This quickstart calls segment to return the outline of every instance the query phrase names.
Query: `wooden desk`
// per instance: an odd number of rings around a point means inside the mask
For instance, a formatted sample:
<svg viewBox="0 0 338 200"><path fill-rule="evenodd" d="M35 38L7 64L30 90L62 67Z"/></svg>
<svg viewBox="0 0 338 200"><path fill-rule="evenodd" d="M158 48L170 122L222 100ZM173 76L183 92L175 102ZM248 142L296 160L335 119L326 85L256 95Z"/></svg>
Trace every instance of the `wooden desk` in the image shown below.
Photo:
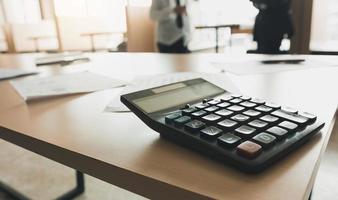
<svg viewBox="0 0 338 200"><path fill-rule="evenodd" d="M232 33L233 29L237 29L241 26L238 24L221 24L223 25L219 24L221 25L214 25L198 26L194 27L197 29L215 29L216 44L215 48L215 52L218 53L219 51L219 29L222 28L230 28Z"/></svg>
<svg viewBox="0 0 338 200"><path fill-rule="evenodd" d="M125 189L152 199L242 199L279 200L290 199L295 200L308 198L316 176L321 157L326 147L333 125L338 100L336 91L338 68L319 68L307 70L286 72L271 74L262 74L239 76L229 75L244 94L264 98L274 102L299 108L316 114L327 123L321 133L289 156L262 173L255 175L247 175L192 151L160 138L158 133L153 131L145 125L132 113L104 113L103 109L119 91L114 89L83 95L76 95L34 102L27 104L22 101L7 81L0 82L1 101L0 106L0 138L32 151L70 167ZM181 55L146 54L133 54L115 53L113 54L98 54L90 56L92 61L92 68L112 77L127 79L140 74L153 74L180 71L194 71L217 72L208 62L212 59L220 58L229 59L227 55L203 54ZM56 71L62 68L52 68Z"/></svg>

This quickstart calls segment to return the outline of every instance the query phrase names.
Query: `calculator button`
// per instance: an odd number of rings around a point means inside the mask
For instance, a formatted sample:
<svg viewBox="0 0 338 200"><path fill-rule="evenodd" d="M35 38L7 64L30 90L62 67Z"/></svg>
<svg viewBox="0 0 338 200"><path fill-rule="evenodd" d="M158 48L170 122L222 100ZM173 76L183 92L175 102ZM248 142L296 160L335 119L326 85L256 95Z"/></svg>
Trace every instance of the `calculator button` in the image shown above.
<svg viewBox="0 0 338 200"><path fill-rule="evenodd" d="M198 120L194 120L192 121L191 121L185 124L185 129L189 130L187 131L198 133L195 131L197 131L205 127L205 123L202 122Z"/></svg>
<svg viewBox="0 0 338 200"><path fill-rule="evenodd" d="M264 132L259 134L254 137L253 136L253 140L265 148L269 147L276 141L276 137L267 133Z"/></svg>
<svg viewBox="0 0 338 200"><path fill-rule="evenodd" d="M264 100L256 98L252 98L250 101L257 104L263 104L266 102Z"/></svg>
<svg viewBox="0 0 338 200"><path fill-rule="evenodd" d="M297 129L298 125L294 123L288 121L284 121L279 124L277 125L283 128L285 128L289 130L293 130Z"/></svg>
<svg viewBox="0 0 338 200"><path fill-rule="evenodd" d="M228 95L226 96L221 97L221 100L224 101L228 101L234 98L229 95Z"/></svg>
<svg viewBox="0 0 338 200"><path fill-rule="evenodd" d="M270 107L274 109L279 109L282 107L279 105L274 103L268 102L264 104L266 105L264 106Z"/></svg>
<svg viewBox="0 0 338 200"><path fill-rule="evenodd" d="M241 106L235 105L229 107L226 109L237 112L244 110L245 108Z"/></svg>
<svg viewBox="0 0 338 200"><path fill-rule="evenodd" d="M239 114L236 115L230 118L232 119L232 120L240 122L244 122L250 119L251 118L245 115Z"/></svg>
<svg viewBox="0 0 338 200"><path fill-rule="evenodd" d="M234 104L242 102L243 100L239 98L236 98L231 100L228 102L234 103Z"/></svg>
<svg viewBox="0 0 338 200"><path fill-rule="evenodd" d="M265 115L261 117L260 118L260 119L269 123L274 123L278 121L280 119L271 115Z"/></svg>
<svg viewBox="0 0 338 200"><path fill-rule="evenodd" d="M207 112L202 110L195 112L190 115L193 117L200 117L206 114L207 114Z"/></svg>
<svg viewBox="0 0 338 200"><path fill-rule="evenodd" d="M211 105L215 105L221 103L221 100L215 99L213 100L212 100L208 102L207 103Z"/></svg>
<svg viewBox="0 0 338 200"><path fill-rule="evenodd" d="M286 136L288 132L288 131L282 128L275 126L273 127L272 127L266 130L268 132L275 136L279 139L280 139Z"/></svg>
<svg viewBox="0 0 338 200"><path fill-rule="evenodd" d="M192 120L191 119L191 118L187 116L183 116L174 120L175 125L180 126L182 126L186 123Z"/></svg>
<svg viewBox="0 0 338 200"><path fill-rule="evenodd" d="M251 99L251 97L247 96L243 96L239 98L242 98L240 99L247 101Z"/></svg>
<svg viewBox="0 0 338 200"><path fill-rule="evenodd" d="M316 121L317 117L314 115L310 113L306 112L300 112L299 115L305 117L309 119L309 122L312 122Z"/></svg>
<svg viewBox="0 0 338 200"><path fill-rule="evenodd" d="M290 107L282 107L281 110L288 113L296 114L299 112L295 109Z"/></svg>
<svg viewBox="0 0 338 200"><path fill-rule="evenodd" d="M288 120L299 124L303 124L307 123L309 119L305 117L301 116L297 114L287 113L280 110L278 110L271 113L271 114Z"/></svg>
<svg viewBox="0 0 338 200"><path fill-rule="evenodd" d="M264 105L261 105L255 108L255 109L262 112L269 112L273 110L273 109Z"/></svg>
<svg viewBox="0 0 338 200"><path fill-rule="evenodd" d="M216 138L223 132L222 130L218 128L213 126L208 126L210 127L207 127L201 130L201 137L208 139L212 139Z"/></svg>
<svg viewBox="0 0 338 200"><path fill-rule="evenodd" d="M216 106L223 108L230 106L231 104L227 102L224 102L219 104Z"/></svg>
<svg viewBox="0 0 338 200"><path fill-rule="evenodd" d="M235 130L236 133L243 138L248 138L252 137L256 130L257 129L244 125L236 129Z"/></svg>
<svg viewBox="0 0 338 200"><path fill-rule="evenodd" d="M186 109L190 108L190 104L186 104L184 108Z"/></svg>
<svg viewBox="0 0 338 200"><path fill-rule="evenodd" d="M209 107L205 109L204 110L208 112L213 112L219 109L220 108L216 106L212 106L210 107Z"/></svg>
<svg viewBox="0 0 338 200"><path fill-rule="evenodd" d="M237 98L241 97L243 95L237 94L231 94L232 97Z"/></svg>
<svg viewBox="0 0 338 200"><path fill-rule="evenodd" d="M234 128L238 123L232 120L227 119L225 120L224 120L218 123L219 126L224 129Z"/></svg>
<svg viewBox="0 0 338 200"><path fill-rule="evenodd" d="M203 117L202 118L207 122L216 122L217 120L221 119L221 117L217 115L213 114L208 114L210 115L207 115Z"/></svg>
<svg viewBox="0 0 338 200"><path fill-rule="evenodd" d="M253 110L248 110L244 112L243 113L243 114L253 117L257 117L258 116L262 113L261 112Z"/></svg>
<svg viewBox="0 0 338 200"><path fill-rule="evenodd" d="M249 123L248 124L253 127L258 128L264 128L269 124L260 120L254 120Z"/></svg>
<svg viewBox="0 0 338 200"><path fill-rule="evenodd" d="M246 158L252 159L256 157L261 153L262 149L261 145L258 144L251 141L246 141L237 146L237 153L242 156Z"/></svg>
<svg viewBox="0 0 338 200"><path fill-rule="evenodd" d="M208 108L206 107L211 106L209 104L205 103L201 103L197 105L194 107L201 109Z"/></svg>
<svg viewBox="0 0 338 200"><path fill-rule="evenodd" d="M257 104L247 101L240 103L240 105L245 107L250 108L255 107Z"/></svg>
<svg viewBox="0 0 338 200"><path fill-rule="evenodd" d="M228 133L223 135L219 137L218 138L217 140L218 144L219 144L225 147L230 148L236 147L240 142L241 138L235 135Z"/></svg>
<svg viewBox="0 0 338 200"><path fill-rule="evenodd" d="M197 111L198 110L194 107L190 107L190 108L183 109L182 111L183 115L188 115L192 113Z"/></svg>
<svg viewBox="0 0 338 200"><path fill-rule="evenodd" d="M233 114L233 112L226 109L221 109L223 110L220 110L216 112L214 112L218 115L225 117L225 116L229 116Z"/></svg>
<svg viewBox="0 0 338 200"><path fill-rule="evenodd" d="M177 118L182 117L182 114L180 112L176 112L176 113L171 114L165 117L165 122L167 123L171 123L173 120Z"/></svg>

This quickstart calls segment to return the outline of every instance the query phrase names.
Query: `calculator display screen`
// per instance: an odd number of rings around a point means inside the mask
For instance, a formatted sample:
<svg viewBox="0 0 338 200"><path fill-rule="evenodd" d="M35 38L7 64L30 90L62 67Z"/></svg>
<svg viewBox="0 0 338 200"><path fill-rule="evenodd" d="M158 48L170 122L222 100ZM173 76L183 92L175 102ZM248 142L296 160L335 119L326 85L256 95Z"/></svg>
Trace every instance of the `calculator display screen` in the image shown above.
<svg viewBox="0 0 338 200"><path fill-rule="evenodd" d="M224 92L224 90L208 82L201 82L191 85L185 85L184 83L180 83L175 86L175 84L170 87L166 86L162 89L157 87L153 92L154 94L148 96L133 100L134 103L143 110L148 113L151 113L166 109L177 106L185 104L202 99L215 95L219 94Z"/></svg>

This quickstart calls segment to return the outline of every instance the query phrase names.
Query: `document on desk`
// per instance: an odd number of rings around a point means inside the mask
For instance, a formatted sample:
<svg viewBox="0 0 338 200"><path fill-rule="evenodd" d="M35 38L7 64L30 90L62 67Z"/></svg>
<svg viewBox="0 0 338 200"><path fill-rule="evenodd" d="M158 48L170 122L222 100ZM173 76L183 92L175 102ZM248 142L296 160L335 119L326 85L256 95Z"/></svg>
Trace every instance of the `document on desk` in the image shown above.
<svg viewBox="0 0 338 200"><path fill-rule="evenodd" d="M35 70L28 70L18 69L4 68L0 68L0 80L2 80L24 76L36 74L39 73Z"/></svg>
<svg viewBox="0 0 338 200"><path fill-rule="evenodd" d="M26 101L43 98L57 96L73 94L82 93L86 93L91 92L124 86L126 82L95 74L91 72L82 72L78 73L61 74L53 76L45 77L35 77L27 79L19 80L14 80L10 82L17 91Z"/></svg>
<svg viewBox="0 0 338 200"><path fill-rule="evenodd" d="M60 64L69 63L77 61L88 61L90 60L89 57L85 56L80 52L76 52L72 53L66 53L48 54L47 56L41 57L37 57L36 60L36 65L39 66L45 65Z"/></svg>
<svg viewBox="0 0 338 200"><path fill-rule="evenodd" d="M242 59L230 60L221 62L219 61L211 62L212 65L221 70L225 72L229 72L237 75L256 74L276 73L284 71L297 70L314 69L312 68L329 67L338 66L337 63L327 61L323 59L315 58L308 58L303 56L293 55L279 55L269 56L263 55L258 57L252 57L248 56L247 58ZM305 60L301 62L287 62L291 60Z"/></svg>
<svg viewBox="0 0 338 200"><path fill-rule="evenodd" d="M223 74L198 73L191 72L183 72L179 73L174 73L164 74L145 76L140 76L133 78L135 79L121 91L121 94L114 97L112 101L107 105L104 111L107 112L127 112L130 110L120 102L120 96L121 95L138 91L151 88L186 80L198 78L202 78L226 90L231 92L238 93L238 89L227 75Z"/></svg>

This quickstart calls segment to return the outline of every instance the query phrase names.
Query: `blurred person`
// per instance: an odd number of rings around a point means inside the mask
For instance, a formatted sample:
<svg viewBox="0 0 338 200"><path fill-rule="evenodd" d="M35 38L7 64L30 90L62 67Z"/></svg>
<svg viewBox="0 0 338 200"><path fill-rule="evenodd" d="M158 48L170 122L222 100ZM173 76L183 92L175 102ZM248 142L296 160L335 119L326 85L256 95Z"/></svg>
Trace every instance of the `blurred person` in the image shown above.
<svg viewBox="0 0 338 200"><path fill-rule="evenodd" d="M291 0L250 0L253 4L259 11L258 15L256 17L254 28L254 41L256 41L258 45L257 52L267 54L277 54L281 53L280 49L281 43L284 38L291 38L294 32L291 13Z"/></svg>
<svg viewBox="0 0 338 200"><path fill-rule="evenodd" d="M189 16L189 0L153 0L150 11L150 16L156 23L156 39L158 48L161 53L190 53L190 50L188 48L188 44L191 39L191 28Z"/></svg>

